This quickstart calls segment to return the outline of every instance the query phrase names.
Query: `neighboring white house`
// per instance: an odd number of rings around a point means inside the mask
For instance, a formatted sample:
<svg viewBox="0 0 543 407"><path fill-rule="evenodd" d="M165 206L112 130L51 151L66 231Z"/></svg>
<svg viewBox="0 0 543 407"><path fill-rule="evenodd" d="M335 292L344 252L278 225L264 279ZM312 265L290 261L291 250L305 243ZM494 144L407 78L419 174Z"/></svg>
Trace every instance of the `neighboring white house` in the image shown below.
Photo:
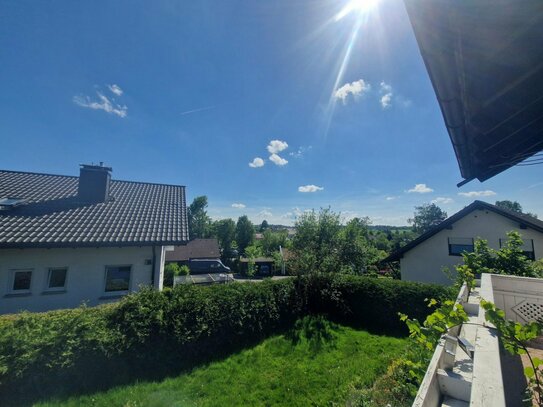
<svg viewBox="0 0 543 407"><path fill-rule="evenodd" d="M38 311L75 307L83 302L92 305L115 300L145 284L162 290L165 253L169 246L185 244L188 240L185 188L181 186L111 180L111 168L100 165L81 165L80 177L9 171L0 171L0 313L13 313L21 310Z"/></svg>
<svg viewBox="0 0 543 407"><path fill-rule="evenodd" d="M503 209L482 201L476 201L471 204L433 228L388 257L384 262L400 261L401 276L403 280L445 284L453 283L442 270L444 266L454 272L454 266L462 262L461 252L466 251L472 251L475 240L479 238L487 240L490 247L498 250L507 237L506 233L513 230L520 233L524 241L524 249L527 256L534 259L543 258L543 222L530 216Z"/></svg>

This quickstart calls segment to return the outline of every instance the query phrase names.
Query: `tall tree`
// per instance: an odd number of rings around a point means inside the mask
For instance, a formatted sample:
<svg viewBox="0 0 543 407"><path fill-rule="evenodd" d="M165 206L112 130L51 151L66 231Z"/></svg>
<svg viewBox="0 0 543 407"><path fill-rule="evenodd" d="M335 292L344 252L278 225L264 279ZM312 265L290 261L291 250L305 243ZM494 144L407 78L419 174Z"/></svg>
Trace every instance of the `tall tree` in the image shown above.
<svg viewBox="0 0 543 407"><path fill-rule="evenodd" d="M240 254L243 254L247 246L251 245L254 240L254 235L255 231L252 223L245 214L244 216L239 217L236 226L236 240Z"/></svg>
<svg viewBox="0 0 543 407"><path fill-rule="evenodd" d="M188 211L189 231L191 238L202 238L209 237L211 227L211 218L207 214L206 207L207 209L208 203L207 196L197 196L193 201L189 207Z"/></svg>
<svg viewBox="0 0 543 407"><path fill-rule="evenodd" d="M262 249L265 255L272 256L274 252L278 251L280 246L285 247L287 243L288 233L286 230L275 232L270 231L269 229L264 231L263 236L261 243Z"/></svg>
<svg viewBox="0 0 543 407"><path fill-rule="evenodd" d="M265 220L263 220L260 226L259 231L262 232L263 232L269 228L269 225L267 221Z"/></svg>
<svg viewBox="0 0 543 407"><path fill-rule="evenodd" d="M369 218L354 218L347 223L340 233L340 237L339 256L343 271L358 274L363 273L367 270L368 266L375 263L380 260L380 255L379 251L368 239L368 232Z"/></svg>
<svg viewBox="0 0 543 407"><path fill-rule="evenodd" d="M431 203L432 204L424 204L420 206L415 207L414 218L408 220L408 222L412 224L413 231L420 234L424 233L433 227L440 223L447 218L447 213L445 212L435 204Z"/></svg>
<svg viewBox="0 0 543 407"><path fill-rule="evenodd" d="M497 207L515 212L519 213L523 213L522 207L519 202L515 201L505 200L501 200L503 201L496 201L495 204Z"/></svg>
<svg viewBox="0 0 543 407"><path fill-rule="evenodd" d="M219 242L220 247L224 253L230 251L232 244L236 237L236 224L233 219L227 218L229 219L223 219L215 222L214 227L215 233Z"/></svg>
<svg viewBox="0 0 543 407"><path fill-rule="evenodd" d="M296 222L296 233L292 242L293 258L290 264L293 270L300 272L340 272L358 274L364 273L369 266L379 260L379 256L384 253L378 250L369 239L368 218L354 218L343 227L340 215L328 209L322 209L318 214L314 211L302 214Z"/></svg>
<svg viewBox="0 0 543 407"><path fill-rule="evenodd" d="M315 211L305 212L297 219L295 223L296 233L293 238L292 247L294 254L292 262L292 268L299 272L326 271L339 271L340 267L337 249L341 227L340 215L333 212L328 207L317 213Z"/></svg>
<svg viewBox="0 0 543 407"><path fill-rule="evenodd" d="M515 212L517 213L524 214L537 218L538 217L536 214L528 212L524 212L522 207L520 203L516 201L504 200L500 201L496 201L495 204L497 207Z"/></svg>

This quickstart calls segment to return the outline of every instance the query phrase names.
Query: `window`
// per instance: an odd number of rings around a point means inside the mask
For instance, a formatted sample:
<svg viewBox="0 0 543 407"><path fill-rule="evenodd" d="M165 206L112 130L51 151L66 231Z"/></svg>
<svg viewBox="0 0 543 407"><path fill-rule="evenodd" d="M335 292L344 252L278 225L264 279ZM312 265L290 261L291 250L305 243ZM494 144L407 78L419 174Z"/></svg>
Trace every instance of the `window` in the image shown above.
<svg viewBox="0 0 543 407"><path fill-rule="evenodd" d="M524 244L521 247L525 256L529 259L531 260L535 260L535 253L534 248L533 239L522 239ZM504 238L506 239L500 239L500 248L504 247L509 239Z"/></svg>
<svg viewBox="0 0 543 407"><path fill-rule="evenodd" d="M49 271L47 283L47 290L52 290L57 291L64 290L66 285L67 268L50 268Z"/></svg>
<svg viewBox="0 0 543 407"><path fill-rule="evenodd" d="M12 282L11 291L17 293L21 293L30 292L32 275L32 270L14 270L13 273L13 280Z"/></svg>
<svg viewBox="0 0 543 407"><path fill-rule="evenodd" d="M128 291L130 286L131 266L106 266L106 271L105 292L119 292Z"/></svg>
<svg viewBox="0 0 543 407"><path fill-rule="evenodd" d="M463 252L473 252L474 248L474 242L473 238L448 238L449 255L456 256L461 256Z"/></svg>

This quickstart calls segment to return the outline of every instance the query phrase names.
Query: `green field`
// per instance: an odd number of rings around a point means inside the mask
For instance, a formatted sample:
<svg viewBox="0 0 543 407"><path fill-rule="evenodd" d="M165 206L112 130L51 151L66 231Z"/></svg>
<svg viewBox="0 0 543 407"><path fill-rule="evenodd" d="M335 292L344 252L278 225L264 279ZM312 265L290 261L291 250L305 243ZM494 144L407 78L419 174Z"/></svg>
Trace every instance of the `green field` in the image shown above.
<svg viewBox="0 0 543 407"><path fill-rule="evenodd" d="M147 406L319 406L344 405L352 388L360 389L370 387L378 376L383 374L392 359L401 355L406 345L405 339L376 335L342 326L338 326L321 320L307 318L298 324L297 329L290 334L271 337L255 347L240 352L220 361L196 368L189 372L157 382L144 382L116 388L100 393L39 404L43 406L124 406L128 407Z"/></svg>

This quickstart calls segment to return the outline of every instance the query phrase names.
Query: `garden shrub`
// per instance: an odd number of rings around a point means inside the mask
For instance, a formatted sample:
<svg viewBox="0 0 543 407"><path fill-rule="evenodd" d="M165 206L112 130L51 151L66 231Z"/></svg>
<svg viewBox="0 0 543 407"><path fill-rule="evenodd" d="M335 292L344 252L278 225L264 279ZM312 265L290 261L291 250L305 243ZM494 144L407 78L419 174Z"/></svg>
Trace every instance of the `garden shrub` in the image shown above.
<svg viewBox="0 0 543 407"><path fill-rule="evenodd" d="M340 274L332 277L328 274L305 276L308 281L307 285L310 289L308 301L309 311L316 314L325 314L338 322L390 334L406 333L405 324L398 319L398 312L409 310L410 315L415 315L423 320L430 313L424 299L431 298L441 299L454 298L456 293L449 287L444 286L401 281L389 279L369 278Z"/></svg>
<svg viewBox="0 0 543 407"><path fill-rule="evenodd" d="M443 287L383 279L327 274L258 283L239 283L203 287L183 285L159 292L147 287L115 304L39 313L24 313L0 317L0 405L28 403L36 399L103 389L135 380L157 379L226 355L270 336L289 330L298 319L310 314L323 314L337 322L390 333L406 332L396 315L400 311L422 319L429 313L423 298L439 298L450 295L450 289Z"/></svg>

